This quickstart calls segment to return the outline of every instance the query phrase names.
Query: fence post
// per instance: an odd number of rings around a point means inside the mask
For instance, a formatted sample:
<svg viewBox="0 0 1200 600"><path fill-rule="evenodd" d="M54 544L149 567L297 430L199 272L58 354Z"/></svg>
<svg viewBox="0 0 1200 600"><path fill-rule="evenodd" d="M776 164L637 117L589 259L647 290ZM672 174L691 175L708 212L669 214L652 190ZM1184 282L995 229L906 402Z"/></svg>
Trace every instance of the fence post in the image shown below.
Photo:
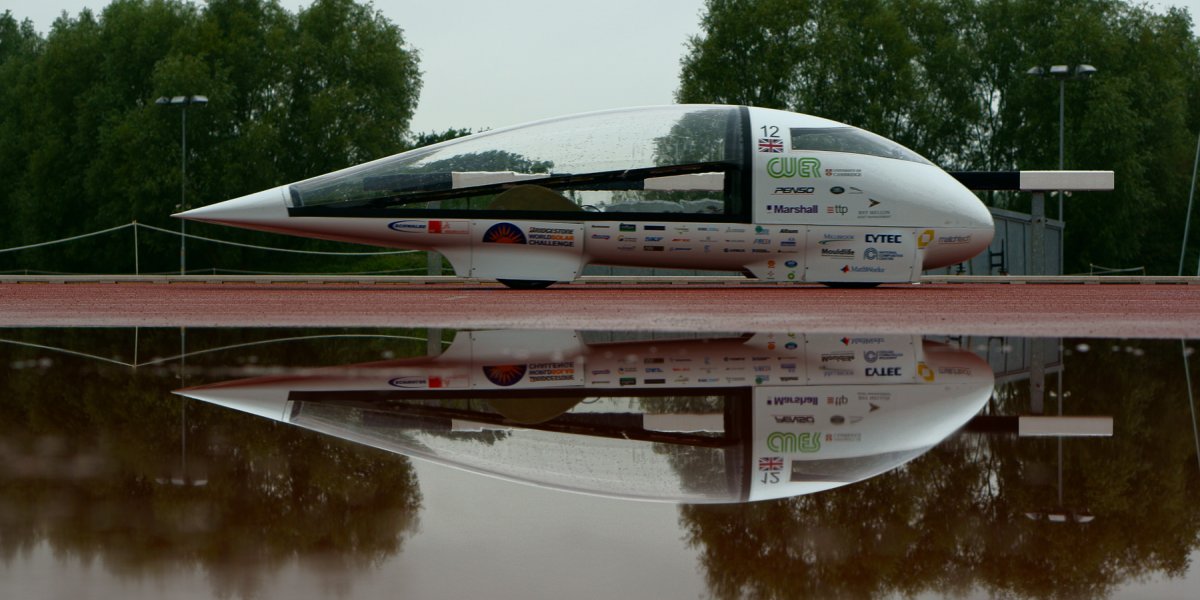
<svg viewBox="0 0 1200 600"><path fill-rule="evenodd" d="M135 275L140 275L139 245L138 242L138 223L135 219L132 223L133 228L135 263Z"/></svg>

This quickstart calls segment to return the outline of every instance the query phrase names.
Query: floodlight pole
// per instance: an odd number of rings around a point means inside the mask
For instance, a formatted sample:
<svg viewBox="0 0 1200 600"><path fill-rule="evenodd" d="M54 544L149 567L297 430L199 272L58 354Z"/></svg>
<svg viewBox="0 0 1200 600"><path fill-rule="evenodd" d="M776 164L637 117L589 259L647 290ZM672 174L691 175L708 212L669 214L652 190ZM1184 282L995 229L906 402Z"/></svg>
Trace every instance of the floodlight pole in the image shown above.
<svg viewBox="0 0 1200 600"><path fill-rule="evenodd" d="M1197 174L1197 167L1200 166L1200 135L1198 135L1196 155L1194 160L1192 180L1189 193L1183 238L1181 246L1181 252L1179 266L1177 275L1182 276L1188 238ZM1198 262L1197 269L1197 276L1200 277L1200 262Z"/></svg>
<svg viewBox="0 0 1200 600"><path fill-rule="evenodd" d="M180 211L187 210L186 197L186 185L187 177L186 168L187 162L186 139L186 112L189 105L200 107L207 105L208 97L201 95L160 97L155 101L158 106L179 106L181 110L181 194ZM181 234L180 257L180 275L186 275L186 219L180 219Z"/></svg>

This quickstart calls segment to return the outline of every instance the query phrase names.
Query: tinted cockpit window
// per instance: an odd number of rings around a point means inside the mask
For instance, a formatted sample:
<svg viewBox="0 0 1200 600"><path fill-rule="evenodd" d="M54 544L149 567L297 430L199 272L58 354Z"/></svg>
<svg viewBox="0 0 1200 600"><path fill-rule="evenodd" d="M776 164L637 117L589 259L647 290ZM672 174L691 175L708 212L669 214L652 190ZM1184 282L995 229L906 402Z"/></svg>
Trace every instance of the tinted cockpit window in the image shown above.
<svg viewBox="0 0 1200 600"><path fill-rule="evenodd" d="M834 127L830 128L791 128L791 145L793 150L825 151L861 154L903 160L925 164L932 164L916 153L890 140L863 130L850 127Z"/></svg>
<svg viewBox="0 0 1200 600"><path fill-rule="evenodd" d="M608 213L640 212L728 214L735 195L729 193L742 161L742 112L738 107L681 105L602 112L550 120L471 136L400 154L291 185L290 206L294 208L329 206L451 210L567 210ZM519 186L522 192L499 196Z"/></svg>

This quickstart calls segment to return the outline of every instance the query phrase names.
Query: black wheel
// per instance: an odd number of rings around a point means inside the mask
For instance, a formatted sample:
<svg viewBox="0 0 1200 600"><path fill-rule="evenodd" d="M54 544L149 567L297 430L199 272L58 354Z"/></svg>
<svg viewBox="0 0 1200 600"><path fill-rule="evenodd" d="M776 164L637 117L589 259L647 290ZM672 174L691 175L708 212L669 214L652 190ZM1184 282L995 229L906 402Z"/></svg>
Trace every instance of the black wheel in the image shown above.
<svg viewBox="0 0 1200 600"><path fill-rule="evenodd" d="M525 280L499 279L497 281L507 287L512 289L523 290L536 290L545 289L555 283L555 281L535 280Z"/></svg>
<svg viewBox="0 0 1200 600"><path fill-rule="evenodd" d="M831 288L840 289L867 289L876 287L880 285L880 282L821 282L822 284Z"/></svg>

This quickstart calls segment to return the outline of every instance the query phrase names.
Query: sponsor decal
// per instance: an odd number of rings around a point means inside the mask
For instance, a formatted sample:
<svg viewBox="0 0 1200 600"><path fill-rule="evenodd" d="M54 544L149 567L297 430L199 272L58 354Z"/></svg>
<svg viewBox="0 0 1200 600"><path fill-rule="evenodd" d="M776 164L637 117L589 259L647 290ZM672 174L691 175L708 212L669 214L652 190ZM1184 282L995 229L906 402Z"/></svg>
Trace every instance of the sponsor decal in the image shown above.
<svg viewBox="0 0 1200 600"><path fill-rule="evenodd" d="M776 424L815 424L815 417L812 415L772 415Z"/></svg>
<svg viewBox="0 0 1200 600"><path fill-rule="evenodd" d="M783 153L783 144L781 138L758 138L758 151L765 153Z"/></svg>
<svg viewBox="0 0 1200 600"><path fill-rule="evenodd" d="M903 244L903 238L901 234L871 234L869 233L864 235L864 242L870 244Z"/></svg>
<svg viewBox="0 0 1200 600"><path fill-rule="evenodd" d="M608 234L592 234L590 239L603 240L608 240L612 237Z"/></svg>
<svg viewBox="0 0 1200 600"><path fill-rule="evenodd" d="M725 230L726 233L745 233L747 229L738 227L727 227Z"/></svg>
<svg viewBox="0 0 1200 600"><path fill-rule="evenodd" d="M639 367L619 367L618 370L619 374L636 373L639 371Z"/></svg>
<svg viewBox="0 0 1200 600"><path fill-rule="evenodd" d="M620 246L617 246L616 250L621 251L632 251L636 250L636 246L632 245L624 245Z"/></svg>
<svg viewBox="0 0 1200 600"><path fill-rule="evenodd" d="M758 460L758 470L770 472L781 471L783 468L783 458L778 456L771 456L769 457L760 457Z"/></svg>
<svg viewBox="0 0 1200 600"><path fill-rule="evenodd" d="M864 258L868 260L891 261L905 257L902 253L892 250L882 250L872 247L866 249L863 254Z"/></svg>
<svg viewBox="0 0 1200 600"><path fill-rule="evenodd" d="M665 231L667 226L663 225L644 225L642 230L649 231Z"/></svg>
<svg viewBox="0 0 1200 600"><path fill-rule="evenodd" d="M853 234L847 234L825 233L822 240L818 241L818 245L824 245L841 242L850 242L856 239Z"/></svg>
<svg viewBox="0 0 1200 600"><path fill-rule="evenodd" d="M719 231L719 227L702 226L697 228L698 231L707 232L715 232Z"/></svg>
<svg viewBox="0 0 1200 600"><path fill-rule="evenodd" d="M966 376L972 375L972 369L965 367L938 367L937 373L943 375Z"/></svg>
<svg viewBox="0 0 1200 600"><path fill-rule="evenodd" d="M861 442L861 433L839 433L835 434L826 434L824 439L828 442Z"/></svg>
<svg viewBox="0 0 1200 600"><path fill-rule="evenodd" d="M527 244L527 238L520 228L513 224L502 222L493 225L485 232L482 241L486 243L519 244Z"/></svg>
<svg viewBox="0 0 1200 600"><path fill-rule="evenodd" d="M796 342L788 342L783 346L788 350L793 350L797 349L798 345Z"/></svg>
<svg viewBox="0 0 1200 600"><path fill-rule="evenodd" d="M851 248L832 248L822 247L820 249L822 257L829 257L845 259L853 259L857 253Z"/></svg>
<svg viewBox="0 0 1200 600"><path fill-rule="evenodd" d="M723 249L724 254L725 253L744 253L747 251L744 249L738 248L734 249L728 248Z"/></svg>
<svg viewBox="0 0 1200 600"><path fill-rule="evenodd" d="M640 239L638 235L631 236L619 235L617 239L618 242L638 242Z"/></svg>
<svg viewBox="0 0 1200 600"><path fill-rule="evenodd" d="M824 170L826 176L835 177L861 177L862 173L862 169L836 169L828 168Z"/></svg>
<svg viewBox="0 0 1200 600"><path fill-rule="evenodd" d="M831 214L844 215L848 213L849 208L845 206L839 205L834 205L826 207L826 213Z"/></svg>
<svg viewBox="0 0 1200 600"><path fill-rule="evenodd" d="M821 434L817 432L803 432L799 433L783 432L774 432L767 436L767 448L773 452L788 453L814 453L820 451Z"/></svg>
<svg viewBox="0 0 1200 600"><path fill-rule="evenodd" d="M663 372L663 368L659 367L649 367L645 368L645 373L661 373Z"/></svg>
<svg viewBox="0 0 1200 600"><path fill-rule="evenodd" d="M794 280L796 278L796 274L793 272L789 272L787 275L787 279L792 280Z"/></svg>
<svg viewBox="0 0 1200 600"><path fill-rule="evenodd" d="M918 249L924 249L932 242L935 237L935 231L926 229L918 235L917 242Z"/></svg>
<svg viewBox="0 0 1200 600"><path fill-rule="evenodd" d="M939 236L936 243L940 244L951 245L966 244L970 243L972 236L970 235L953 235L949 236Z"/></svg>
<svg viewBox="0 0 1200 600"><path fill-rule="evenodd" d="M872 266L854 266L846 265L840 270L844 273L848 273L852 272L857 273L885 273L886 269L882 267Z"/></svg>
<svg viewBox="0 0 1200 600"><path fill-rule="evenodd" d="M593 375L607 375L611 374L611 373L610 369L602 369L598 370L592 370L591 373Z"/></svg>
<svg viewBox="0 0 1200 600"><path fill-rule="evenodd" d="M718 383L720 380L720 378L701 378L697 380L700 383Z"/></svg>
<svg viewBox="0 0 1200 600"><path fill-rule="evenodd" d="M760 225L755 227L755 235L770 235L771 232L770 229Z"/></svg>
<svg viewBox="0 0 1200 600"><path fill-rule="evenodd" d="M658 242L664 240L663 236L647 236L643 239L647 242Z"/></svg>
<svg viewBox="0 0 1200 600"><path fill-rule="evenodd" d="M544 363L535 363L528 365L528 373L529 381L535 383L557 381L569 381L575 379L575 368L573 362L546 362Z"/></svg>
<svg viewBox="0 0 1200 600"><path fill-rule="evenodd" d="M845 377L852 376L856 373L850 369L839 368L822 365L820 368L824 377Z"/></svg>
<svg viewBox="0 0 1200 600"><path fill-rule="evenodd" d="M901 367L866 367L864 375L868 377L899 377L903 376Z"/></svg>
<svg viewBox="0 0 1200 600"><path fill-rule="evenodd" d="M780 247L797 247L797 242L793 239L787 239L789 240L784 240L779 243Z"/></svg>
<svg viewBox="0 0 1200 600"><path fill-rule="evenodd" d="M795 177L806 178L820 178L821 163L817 158L809 157L776 157L768 160L766 167L768 175L773 178L791 178Z"/></svg>
<svg viewBox="0 0 1200 600"><path fill-rule="evenodd" d="M760 385L766 383L770 383L770 376L764 376L760 375L755 377L755 383Z"/></svg>
<svg viewBox="0 0 1200 600"><path fill-rule="evenodd" d="M830 188L831 193L837 195L843 194L845 192L845 188L844 188L840 186L834 186Z"/></svg>
<svg viewBox="0 0 1200 600"><path fill-rule="evenodd" d="M620 377L619 380L619 386L629 386L636 385L636 378L632 377Z"/></svg>
<svg viewBox="0 0 1200 600"><path fill-rule="evenodd" d="M655 385L666 384L666 380L663 378L657 378L653 379L644 379L644 383L648 385Z"/></svg>
<svg viewBox="0 0 1200 600"><path fill-rule="evenodd" d="M665 250L665 246L656 245L650 246L652 245L643 246L643 251L656 252L660 252Z"/></svg>
<svg viewBox="0 0 1200 600"><path fill-rule="evenodd" d="M825 404L835 406L842 406L848 404L848 397L844 395L837 396L827 396Z"/></svg>
<svg viewBox="0 0 1200 600"><path fill-rule="evenodd" d="M673 238L672 242L684 243L688 243L692 240L689 238Z"/></svg>
<svg viewBox="0 0 1200 600"><path fill-rule="evenodd" d="M840 341L845 345L849 346L852 345L870 345L881 344L887 341L882 337L843 337Z"/></svg>
<svg viewBox="0 0 1200 600"><path fill-rule="evenodd" d="M768 398L767 405L806 405L817 406L819 403L819 398L814 396L780 396L772 398Z"/></svg>
<svg viewBox="0 0 1200 600"><path fill-rule="evenodd" d="M539 226L534 226L528 228L528 245L566 247L574 247L575 243L574 232L571 228L562 228Z"/></svg>
<svg viewBox="0 0 1200 600"><path fill-rule="evenodd" d="M429 220L428 232L434 234L468 234L470 229L469 222L465 221L451 221Z"/></svg>
<svg viewBox="0 0 1200 600"><path fill-rule="evenodd" d="M880 204L881 202L872 198L868 198L869 204L869 208L872 208ZM861 191L860 191L856 193L861 193ZM851 188L854 189L858 189L856 188Z"/></svg>
<svg viewBox="0 0 1200 600"><path fill-rule="evenodd" d="M855 360L855 354L853 350L848 350L844 351L839 351L821 354L821 363L836 362L851 362Z"/></svg>
<svg viewBox="0 0 1200 600"><path fill-rule="evenodd" d="M756 248L751 250L752 253L770 253L770 250ZM769 277L773 276L769 271L768 276Z"/></svg>
<svg viewBox="0 0 1200 600"><path fill-rule="evenodd" d="M661 357L648 357L643 360L643 364L665 364L665 358Z"/></svg>
<svg viewBox="0 0 1200 600"><path fill-rule="evenodd" d="M789 206L781 205L768 205L765 209L772 214L816 214L819 212L817 204L810 205Z"/></svg>
<svg viewBox="0 0 1200 600"><path fill-rule="evenodd" d="M693 248L689 247L673 247L668 251L675 252L689 252L693 250Z"/></svg>
<svg viewBox="0 0 1200 600"><path fill-rule="evenodd" d="M482 371L486 378L492 383L499 386L506 387L511 386L519 382L525 375L527 371L527 365L499 365L495 366L483 366Z"/></svg>
<svg viewBox="0 0 1200 600"><path fill-rule="evenodd" d="M596 224L591 226L595 229L611 229L611 225L605 224Z"/></svg>
<svg viewBox="0 0 1200 600"><path fill-rule="evenodd" d="M816 192L814 187L776 187L772 193L774 195L810 195Z"/></svg>
<svg viewBox="0 0 1200 600"><path fill-rule="evenodd" d="M619 223L619 232L636 232L636 224Z"/></svg>
<svg viewBox="0 0 1200 600"><path fill-rule="evenodd" d="M794 229L782 228L778 231L783 234L795 234L799 233L799 229Z"/></svg>
<svg viewBox="0 0 1200 600"><path fill-rule="evenodd" d="M769 245L772 240L768 238L761 238L753 240L753 244L758 245Z"/></svg>

